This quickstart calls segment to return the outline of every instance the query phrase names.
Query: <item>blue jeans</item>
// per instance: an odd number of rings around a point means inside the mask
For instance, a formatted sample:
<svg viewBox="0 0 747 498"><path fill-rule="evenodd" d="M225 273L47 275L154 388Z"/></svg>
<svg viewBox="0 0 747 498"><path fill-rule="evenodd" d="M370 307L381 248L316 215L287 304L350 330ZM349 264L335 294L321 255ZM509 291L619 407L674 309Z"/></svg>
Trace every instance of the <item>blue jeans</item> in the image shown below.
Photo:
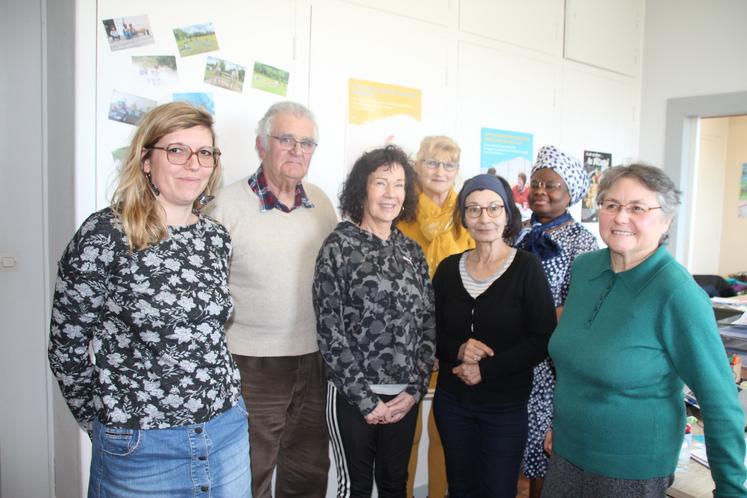
<svg viewBox="0 0 747 498"><path fill-rule="evenodd" d="M238 498L251 497L251 489L249 465L248 420L243 400L239 399L235 406L204 423L163 429L144 430L111 428L103 425L99 421L94 422L92 439L93 443L88 498L128 498L137 497L164 498L190 497L219 498Z"/></svg>
<svg viewBox="0 0 747 498"><path fill-rule="evenodd" d="M527 403L486 403L460 399L456 396L437 388L433 402L433 412L444 450L449 493L449 498L515 498L517 491L517 482L527 436Z"/></svg>

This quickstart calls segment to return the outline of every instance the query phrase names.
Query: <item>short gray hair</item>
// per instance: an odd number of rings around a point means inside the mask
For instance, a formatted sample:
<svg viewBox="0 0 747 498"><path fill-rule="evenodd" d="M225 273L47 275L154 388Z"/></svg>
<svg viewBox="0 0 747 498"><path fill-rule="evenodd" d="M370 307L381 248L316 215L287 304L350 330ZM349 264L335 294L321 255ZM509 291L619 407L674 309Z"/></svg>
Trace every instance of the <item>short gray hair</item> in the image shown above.
<svg viewBox="0 0 747 498"><path fill-rule="evenodd" d="M256 129L256 133L260 140L262 147L266 149L269 147L269 138L272 132L273 122L276 115L283 113L291 114L295 117L309 119L313 125L314 133L313 137L315 142L319 141L318 127L313 113L305 106L299 103L291 101L282 101L276 103L269 107L265 114L259 121Z"/></svg>
<svg viewBox="0 0 747 498"><path fill-rule="evenodd" d="M633 178L639 181L656 194L663 213L670 218L674 217L680 202L681 191L677 189L670 177L660 168L640 163L636 163L624 166L617 166L610 168L604 172L599 184L596 199L598 204L603 202L608 192L620 178Z"/></svg>

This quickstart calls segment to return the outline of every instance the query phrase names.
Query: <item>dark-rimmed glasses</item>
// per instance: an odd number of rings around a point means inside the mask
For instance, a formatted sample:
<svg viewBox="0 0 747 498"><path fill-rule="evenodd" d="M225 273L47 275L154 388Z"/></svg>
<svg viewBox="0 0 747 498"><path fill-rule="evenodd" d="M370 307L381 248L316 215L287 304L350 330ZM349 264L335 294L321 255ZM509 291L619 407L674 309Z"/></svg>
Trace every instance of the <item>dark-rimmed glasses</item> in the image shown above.
<svg viewBox="0 0 747 498"><path fill-rule="evenodd" d="M661 206L650 206L640 203L635 203L623 204L613 201L604 201L598 204L601 212L610 215L617 215L623 208L629 216L643 216L647 214L652 210L661 209Z"/></svg>
<svg viewBox="0 0 747 498"><path fill-rule="evenodd" d="M214 147L202 147L194 152L188 145L180 143L172 143L164 147L154 146L146 147L150 149L162 150L166 152L168 162L174 165L183 165L187 164L193 155L197 156L198 162L201 167L212 168L217 164L217 159L221 154L220 150Z"/></svg>
<svg viewBox="0 0 747 498"><path fill-rule="evenodd" d="M306 154L310 154L314 151L318 144L314 141L308 138L298 139L292 135L287 134L283 134L278 136L270 135L270 137L277 140L280 148L283 150L291 150L295 148L296 144L299 144L302 152Z"/></svg>
<svg viewBox="0 0 747 498"><path fill-rule="evenodd" d="M492 218L498 217L504 209L504 205L493 203L485 207L477 205L469 205L465 207L465 215L470 218L475 219L481 217L483 211L487 212L488 216Z"/></svg>

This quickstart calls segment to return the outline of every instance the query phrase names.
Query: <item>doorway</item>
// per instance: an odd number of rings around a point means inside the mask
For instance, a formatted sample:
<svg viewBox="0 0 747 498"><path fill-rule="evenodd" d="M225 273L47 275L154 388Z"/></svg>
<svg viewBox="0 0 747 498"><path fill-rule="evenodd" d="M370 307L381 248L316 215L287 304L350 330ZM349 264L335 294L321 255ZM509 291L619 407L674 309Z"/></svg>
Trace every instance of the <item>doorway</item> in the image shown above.
<svg viewBox="0 0 747 498"><path fill-rule="evenodd" d="M679 98L667 100L664 160L664 169L683 192L681 209L670 230L670 240L669 249L678 261L688 266L690 259L689 253L691 244L697 234L693 233L693 213L696 203L696 195L698 182L696 177L699 146L699 132L701 118L720 118L747 115L747 92L731 93ZM747 235L747 218L738 218L736 231ZM725 178L724 185L735 184L737 180ZM742 142L747 141L747 136L743 136ZM721 260L719 256L719 270L721 267ZM711 207L701 207L709 211Z"/></svg>
<svg viewBox="0 0 747 498"><path fill-rule="evenodd" d="M747 201L743 200L744 194L743 176L747 170L747 116L737 116L699 119L697 149L693 186L693 204L687 207L690 215L690 242L687 253L686 266L693 274L712 274L725 276L747 269L747 261L743 256L743 248L747 246Z"/></svg>

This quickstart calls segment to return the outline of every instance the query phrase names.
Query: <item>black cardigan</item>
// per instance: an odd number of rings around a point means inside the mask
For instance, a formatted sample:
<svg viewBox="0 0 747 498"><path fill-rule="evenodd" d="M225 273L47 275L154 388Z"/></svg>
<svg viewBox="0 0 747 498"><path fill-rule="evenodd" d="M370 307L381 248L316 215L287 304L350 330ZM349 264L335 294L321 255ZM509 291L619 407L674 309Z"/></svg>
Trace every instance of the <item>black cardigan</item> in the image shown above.
<svg viewBox="0 0 747 498"><path fill-rule="evenodd" d="M462 398L480 402L519 402L528 400L531 389L533 367L546 357L549 338L556 325L556 317L553 299L541 265L534 255L519 249L508 269L482 294L475 299L470 296L462 284L459 268L460 254L453 255L443 260L436 271L433 281L436 307L437 351L440 367L437 387ZM461 363L457 358L459 347L471 337L480 340L494 350L496 356L483 358L479 364L482 381L474 386L468 386L452 373L452 369Z"/></svg>

